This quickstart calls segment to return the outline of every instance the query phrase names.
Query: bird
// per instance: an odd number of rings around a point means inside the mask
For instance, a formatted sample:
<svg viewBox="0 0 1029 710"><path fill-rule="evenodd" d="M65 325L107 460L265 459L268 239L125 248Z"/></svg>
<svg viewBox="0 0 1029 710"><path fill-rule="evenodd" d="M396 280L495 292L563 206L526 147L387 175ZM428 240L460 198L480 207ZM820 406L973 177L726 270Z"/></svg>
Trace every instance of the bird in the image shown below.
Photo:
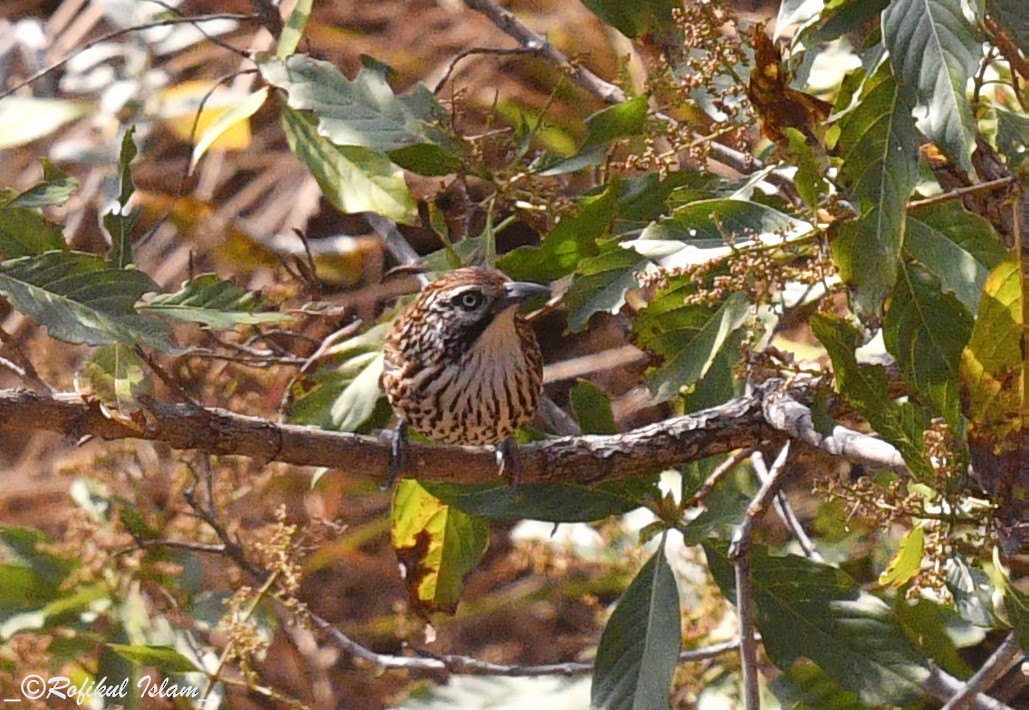
<svg viewBox="0 0 1029 710"><path fill-rule="evenodd" d="M384 489L390 488L403 466L403 451L408 427L435 442L462 445L495 445L502 471L508 459L513 483L520 471L512 438L516 431L534 417L542 396L543 357L532 327L518 309L527 299L550 295L549 287L529 282L515 282L496 269L485 267L466 267L451 270L428 285L393 321L383 347L383 370L380 383L398 419L396 427L388 432L391 438L389 471Z"/></svg>

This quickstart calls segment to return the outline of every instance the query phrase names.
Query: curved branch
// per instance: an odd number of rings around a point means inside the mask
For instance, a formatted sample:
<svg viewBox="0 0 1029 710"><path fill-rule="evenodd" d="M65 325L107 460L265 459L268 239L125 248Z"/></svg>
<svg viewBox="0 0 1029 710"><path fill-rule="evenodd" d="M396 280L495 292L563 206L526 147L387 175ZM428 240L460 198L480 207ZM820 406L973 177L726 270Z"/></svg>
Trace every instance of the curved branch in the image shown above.
<svg viewBox="0 0 1029 710"><path fill-rule="evenodd" d="M902 460L893 447L873 437L837 427L832 437L822 437L810 424L810 410L784 393L780 381L769 381L752 394L694 414L672 418L619 435L563 437L520 446L521 483L589 483L646 475L718 454L758 445L780 431L790 438L865 465L904 470ZM78 439L85 437L112 439L138 438L161 442L177 449L196 450L215 455L243 455L257 460L342 469L349 474L377 478L385 477L389 454L388 442L373 437L273 422L220 409L144 400L144 417L137 428L105 416L97 402L87 402L73 392L51 396L23 390L0 390L0 432L54 431ZM494 453L488 448L411 443L407 452L407 473L423 480L464 484L497 482L498 469Z"/></svg>

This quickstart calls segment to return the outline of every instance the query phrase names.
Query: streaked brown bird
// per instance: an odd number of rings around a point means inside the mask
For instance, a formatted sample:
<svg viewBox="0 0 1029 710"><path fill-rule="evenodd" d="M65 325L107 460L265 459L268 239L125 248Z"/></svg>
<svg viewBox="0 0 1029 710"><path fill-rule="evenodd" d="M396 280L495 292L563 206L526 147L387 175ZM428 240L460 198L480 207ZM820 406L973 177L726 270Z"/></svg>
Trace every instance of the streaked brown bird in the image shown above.
<svg viewBox="0 0 1029 710"><path fill-rule="evenodd" d="M384 344L384 366L381 384L400 422L393 435L388 487L400 471L407 426L436 442L465 445L498 445L498 457L512 457L511 436L532 419L541 400L543 363L540 348L530 325L519 312L520 303L532 297L550 295L549 288L535 283L514 282L494 268L470 267L451 271L427 286L413 303L396 318ZM512 460L512 477L517 475L517 460Z"/></svg>

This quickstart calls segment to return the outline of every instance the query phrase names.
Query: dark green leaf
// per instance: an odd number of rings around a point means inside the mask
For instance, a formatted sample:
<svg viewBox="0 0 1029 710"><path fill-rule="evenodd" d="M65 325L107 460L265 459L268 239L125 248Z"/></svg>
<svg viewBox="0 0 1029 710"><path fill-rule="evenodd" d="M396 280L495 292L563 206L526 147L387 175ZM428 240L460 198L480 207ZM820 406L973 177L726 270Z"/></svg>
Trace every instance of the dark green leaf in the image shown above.
<svg viewBox="0 0 1029 710"><path fill-rule="evenodd" d="M961 354L970 337L973 324L972 316L953 295L942 293L938 280L915 263L902 264L883 323L884 342L888 351L895 359L905 379L933 405L938 413L943 415L951 425L956 427L959 421L958 372Z"/></svg>
<svg viewBox="0 0 1029 710"><path fill-rule="evenodd" d="M859 205L859 219L840 225L832 241L833 256L844 280L856 287L855 302L865 312L878 313L881 302L895 282L904 239L907 200L916 185L919 140L909 106L889 69L885 61L863 86L859 103L840 118L838 149L843 157L838 179Z"/></svg>
<svg viewBox="0 0 1029 710"><path fill-rule="evenodd" d="M119 191L116 199L117 205L104 214L102 222L111 242L111 248L107 258L112 267L122 269L129 267L133 260L131 244L132 230L139 214L128 206L135 189L130 166L137 154L137 149L133 139L135 127L131 125L123 135L118 164L119 168Z"/></svg>
<svg viewBox="0 0 1029 710"><path fill-rule="evenodd" d="M638 134L643 130L647 113L648 101L646 96L639 96L601 110L593 114L585 120L588 130L584 148L608 144L617 139Z"/></svg>
<svg viewBox="0 0 1029 710"><path fill-rule="evenodd" d="M40 548L53 544L53 539L43 531L34 528L14 526L1 526L0 531L0 544L8 561L16 561L19 565L30 568L47 583L55 586L61 583L67 574L78 566L78 561L64 559Z"/></svg>
<svg viewBox="0 0 1029 710"><path fill-rule="evenodd" d="M603 21L613 26L629 38L635 38L648 31L668 30L673 26L672 9L677 4L672 0L644 0L628 3L623 0L584 0L584 4Z"/></svg>
<svg viewBox="0 0 1029 710"><path fill-rule="evenodd" d="M413 223L417 216L417 210L404 179L402 170L393 165L389 159L380 153L358 146L338 146L320 135L312 118L284 106L282 113L283 128L291 149L306 165L316 179L327 199L343 212L374 212L399 222Z"/></svg>
<svg viewBox="0 0 1029 710"><path fill-rule="evenodd" d="M684 297L693 287L689 282L673 285L662 291L638 314L633 326L634 340L640 347L663 357L665 361L647 375L647 383L657 397L666 399L675 395L683 388L692 385L705 375L719 354L746 320L749 305L744 294L737 292L730 295L719 306L685 305Z"/></svg>
<svg viewBox="0 0 1029 710"><path fill-rule="evenodd" d="M9 208L26 208L30 209L64 204L79 186L79 182L54 165L49 159L44 158L42 162L43 170L43 181L22 193L15 195L9 201L0 197L0 207Z"/></svg>
<svg viewBox="0 0 1029 710"><path fill-rule="evenodd" d="M1029 22L1027 18L1025 6L1022 0L986 0L986 12L997 22L999 26L1016 41L1024 55L1029 47Z"/></svg>
<svg viewBox="0 0 1029 710"><path fill-rule="evenodd" d="M628 490L624 481L619 484L600 484L594 487L558 483L545 485L525 484L514 486L508 484L486 485L464 485L426 482L422 483L423 487L437 498L471 515L483 518L501 520L531 519L552 522L587 522L625 513L640 507L642 497L649 483L641 482L635 486L641 490Z"/></svg>
<svg viewBox="0 0 1029 710"><path fill-rule="evenodd" d="M855 328L839 318L818 313L811 320L813 331L828 352L833 364L837 391L845 397L871 425L879 436L896 446L913 472L930 476L931 470L925 457L923 434L929 423L927 414L909 402L893 402L889 396L885 371L881 365L859 365L854 351L860 344L859 334Z"/></svg>
<svg viewBox="0 0 1029 710"><path fill-rule="evenodd" d="M615 423L610 400L603 392L589 381L580 379L570 392L570 401L573 412L584 434L614 434L618 431Z"/></svg>
<svg viewBox="0 0 1029 710"><path fill-rule="evenodd" d="M952 633L963 631L967 634L968 624L949 607L923 596L912 602L906 599L904 595L898 594L894 603L895 611L909 638L916 644L938 665L949 673L960 679L967 679L972 675L972 671L962 659L952 637Z"/></svg>
<svg viewBox="0 0 1029 710"><path fill-rule="evenodd" d="M196 664L171 647L159 645L125 644L115 644L111 643L106 646L118 655L140 666L151 666L165 674L189 673L203 671Z"/></svg>
<svg viewBox="0 0 1029 710"><path fill-rule="evenodd" d="M617 313L624 303L626 291L639 285L634 274L643 271L651 262L632 251L615 246L597 256L582 260L578 265L576 277L563 299L569 314L569 331L576 332L583 330L592 315L598 312Z"/></svg>
<svg viewBox="0 0 1029 710"><path fill-rule="evenodd" d="M669 707L671 681L677 664L681 641L679 599L676 583L664 554L663 540L657 551L641 570L620 599L603 632L597 651L590 707L598 709L615 709L652 710Z"/></svg>
<svg viewBox="0 0 1029 710"><path fill-rule="evenodd" d="M169 352L173 351L167 327L159 321L139 315L134 306L144 293L159 290L146 274L136 270L112 268L100 258L84 253L51 251L35 257L25 257L0 263L0 292L7 296L17 309L32 316L39 323L46 326L51 336L67 342L100 345L116 343L145 345Z"/></svg>
<svg viewBox="0 0 1029 710"><path fill-rule="evenodd" d="M763 545L752 545L751 550L751 579L754 591L755 621L769 659L781 669L787 670L802 656L811 659L832 679L857 694L864 703L875 705L898 705L924 698L921 685L929 675L929 661L907 638L890 607L881 600L865 592L844 572L831 566L794 555L772 556ZM710 569L723 594L735 603L736 594L732 562L727 557L727 542L711 542L703 544Z"/></svg>
<svg viewBox="0 0 1029 710"><path fill-rule="evenodd" d="M892 0L883 13L882 20L883 41L899 83L905 92L914 95L914 111L920 116L919 129L967 172L973 171L970 156L975 144L975 126L966 91L968 81L976 70L982 51L980 43L975 39L971 23L964 17L961 0Z"/></svg>
<svg viewBox="0 0 1029 710"><path fill-rule="evenodd" d="M982 290L989 272L1003 261L1006 254L989 222L975 214L967 211L955 200L929 206L912 212L907 219L907 232L905 240L905 251L939 278L944 291L952 292L972 314L977 313Z"/></svg>
<svg viewBox="0 0 1029 710"><path fill-rule="evenodd" d="M780 703L781 707L808 710L867 710L868 706L860 701L856 694L847 690L829 677L816 664L801 661L794 664L769 684L769 688Z"/></svg>
<svg viewBox="0 0 1029 710"><path fill-rule="evenodd" d="M971 623L985 628L995 628L999 625L993 604L994 588L984 571L973 566L958 552L947 559L945 583L954 599L955 607L960 615Z"/></svg>
<svg viewBox="0 0 1029 710"><path fill-rule="evenodd" d="M997 147L1006 160L1008 169L1012 174L1018 174L1027 155L1026 144L1029 137L1029 119L1026 115L994 106L997 116ZM1029 22L1025 22L1027 29L1029 32Z"/></svg>
<svg viewBox="0 0 1029 710"><path fill-rule="evenodd" d="M730 474L718 481L705 501L703 511L690 520L680 529L683 535L684 543L688 545L699 544L713 535L728 538L733 530L742 520L751 497L756 491L756 487L746 490L749 481L754 481L754 476L749 467L739 466ZM699 488L703 481L702 479L695 487ZM714 469L712 463L707 468Z"/></svg>
<svg viewBox="0 0 1029 710"><path fill-rule="evenodd" d="M50 251L66 249L61 228L46 219L34 209L7 206L0 209L0 254L10 259L27 256L34 256Z"/></svg>
<svg viewBox="0 0 1029 710"><path fill-rule="evenodd" d="M793 180L798 193L808 206L814 209L819 205L821 195L825 189L826 185L822 176L823 166L816 156L803 133L794 128L786 127L784 132L789 142L789 159L798 168Z"/></svg>
<svg viewBox="0 0 1029 710"><path fill-rule="evenodd" d="M221 280L216 274L204 274L184 283L178 292L171 294L161 294L152 298L142 309L165 318L185 322L197 322L216 330L228 330L240 325L253 325L265 323L279 323L292 319L289 315L276 312L257 312L266 306L259 294L247 291L228 281Z"/></svg>
<svg viewBox="0 0 1029 710"><path fill-rule="evenodd" d="M759 203L736 199L717 198L694 201L675 209L671 217L654 223L646 228L637 240L631 243L638 252L646 256L654 256L642 244L652 241L665 241L669 240L682 242L682 249L725 247L728 239L737 247L741 247L754 238L778 235L796 236L810 232L810 225L789 215ZM673 244L661 249L660 258L672 257L676 252Z"/></svg>

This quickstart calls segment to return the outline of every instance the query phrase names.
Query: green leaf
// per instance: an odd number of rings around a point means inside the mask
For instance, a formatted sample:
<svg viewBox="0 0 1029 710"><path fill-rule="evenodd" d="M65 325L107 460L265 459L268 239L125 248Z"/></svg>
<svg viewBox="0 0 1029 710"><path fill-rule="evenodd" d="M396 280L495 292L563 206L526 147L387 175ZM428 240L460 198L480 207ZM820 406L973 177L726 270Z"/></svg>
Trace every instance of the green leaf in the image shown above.
<svg viewBox="0 0 1029 710"><path fill-rule="evenodd" d="M488 547L490 529L486 523L438 500L429 493L416 480L404 479L399 482L394 495L391 519L391 529L393 546L399 560L405 567L405 582L413 609L422 616L439 611L450 613L456 611L465 576L476 566Z"/></svg>
<svg viewBox="0 0 1029 710"><path fill-rule="evenodd" d="M637 2L627 3L622 0L584 0L584 4L604 22L615 27L627 37L636 38L649 31L668 30L673 27L672 10L678 4L671 0L641 0Z"/></svg>
<svg viewBox="0 0 1029 710"><path fill-rule="evenodd" d="M71 571L79 566L79 561L65 559L43 550L54 543L53 539L44 532L35 528L16 526L0 526L0 547L3 551L5 560L15 562L20 566L32 569L38 576L48 584L58 586Z"/></svg>
<svg viewBox="0 0 1029 710"><path fill-rule="evenodd" d="M312 10L313 0L298 0L280 35L276 50L276 58L285 59L294 54L301 40Z"/></svg>
<svg viewBox="0 0 1029 710"><path fill-rule="evenodd" d="M578 212L562 218L551 232L547 234L540 246L523 246L513 250L499 259L498 267L515 280L531 279L540 282L549 282L573 272L581 260L598 254L597 241L607 233L617 212L620 184L617 180L608 184L602 193L580 198Z"/></svg>
<svg viewBox="0 0 1029 710"><path fill-rule="evenodd" d="M851 41L866 34L869 22L873 18L877 19L882 10L887 6L889 0L830 0L826 7L814 17L808 17L803 27L795 34L791 44L795 48L799 45L810 49L837 39L845 35L850 35ZM804 0L805 7L815 4L820 0ZM776 23L777 32L786 26Z"/></svg>
<svg viewBox="0 0 1029 710"><path fill-rule="evenodd" d="M640 571L620 599L602 634L597 651L590 707L597 709L616 709L651 710L670 707L670 688L681 645L679 597L676 582L666 559L663 543Z"/></svg>
<svg viewBox="0 0 1029 710"><path fill-rule="evenodd" d="M691 519L681 529L685 545L697 545L712 536L728 538L733 530L743 519L751 497L756 491L756 487L746 491L747 480L754 480L753 473L748 468L741 466L731 475L724 476L715 486L705 501L702 512ZM697 468L697 473L704 471L709 475L714 468L714 463ZM706 476L698 482L694 484L698 490Z"/></svg>
<svg viewBox="0 0 1029 710"><path fill-rule="evenodd" d="M735 333L745 322L749 308L745 295L739 292L733 293L717 306L685 305L683 296L694 288L687 280L674 283L663 290L638 314L633 326L633 336L637 346L664 357L664 362L647 375L647 384L658 398L667 399L677 394L681 388L691 386L705 375L719 354Z"/></svg>
<svg viewBox="0 0 1029 710"><path fill-rule="evenodd" d="M54 165L48 158L42 158L43 181L8 200L0 196L0 207L9 208L15 207L22 208L35 208L60 205L65 203L78 188L79 182Z"/></svg>
<svg viewBox="0 0 1029 710"><path fill-rule="evenodd" d="M889 397L886 373L881 365L859 365L854 352L861 342L858 331L842 319L817 313L810 321L815 335L826 349L832 361L837 391L844 396L871 425L879 436L896 446L910 469L918 475L931 475L931 469L924 455L924 433L929 423L929 416L909 402L894 402Z"/></svg>
<svg viewBox="0 0 1029 710"><path fill-rule="evenodd" d="M905 379L934 405L937 412L943 415L952 426L957 426L960 414L958 367L962 351L969 339L974 321L965 308L953 295L941 292L939 280L916 264L903 264L883 321L883 335L887 350L895 359Z"/></svg>
<svg viewBox="0 0 1029 710"><path fill-rule="evenodd" d="M618 433L613 414L610 400L602 391L589 381L580 378L569 394L572 410L584 434L614 434Z"/></svg>
<svg viewBox="0 0 1029 710"><path fill-rule="evenodd" d="M130 166L138 151L133 139L135 127L131 125L123 135L119 157L119 189L116 206L104 214L102 221L111 242L111 247L108 257L108 262L112 267L122 269L128 268L133 260L131 244L132 230L139 214L128 206L135 189Z"/></svg>
<svg viewBox="0 0 1029 710"><path fill-rule="evenodd" d="M899 705L923 699L922 684L929 675L929 661L907 638L890 607L878 598L865 592L844 571L795 555L771 556L765 546L754 544L751 548L751 578L754 591L755 621L769 659L781 669L787 670L802 656L811 659L832 679L858 695L862 702L872 705ZM710 569L723 594L735 603L736 595L732 562L727 557L727 542L704 543Z"/></svg>
<svg viewBox="0 0 1029 710"><path fill-rule="evenodd" d="M508 484L482 485L449 484L422 482L423 487L440 500L473 516L497 520L531 519L552 522L586 522L603 519L612 515L620 515L640 507L644 492L651 484L641 479L633 482L633 486L627 487L625 481L598 484L592 487L560 483L540 485L524 484L515 487Z"/></svg>
<svg viewBox="0 0 1029 710"><path fill-rule="evenodd" d="M569 330L574 333L585 329L591 316L599 312L617 313L625 303L625 294L628 290L639 286L634 274L645 270L652 263L631 250L615 246L597 256L584 259L578 265L575 279L562 299L569 314Z"/></svg>
<svg viewBox="0 0 1029 710"><path fill-rule="evenodd" d="M823 165L818 159L803 133L794 128L787 127L783 130L789 142L789 158L798 168L793 180L798 193L808 206L814 209L819 205L821 194L825 191L826 183L822 176L823 172Z"/></svg>
<svg viewBox="0 0 1029 710"><path fill-rule="evenodd" d="M122 419L129 417L141 408L138 400L140 395L153 395L153 383L147 372L145 363L132 347L120 344L111 344L97 349L76 378L76 388L79 393L99 400L108 413L117 412Z"/></svg>
<svg viewBox="0 0 1029 710"><path fill-rule="evenodd" d="M236 124L248 119L256 113L265 103L268 93L268 87L261 87L228 110L220 114L217 119L207 126L194 147L190 161L191 172L203 156L218 139ZM314 0L306 0L308 6ZM296 9L305 3L301 2Z"/></svg>
<svg viewBox="0 0 1029 710"><path fill-rule="evenodd" d="M916 525L902 539L898 550L877 580L880 585L896 588L901 587L917 575L920 570L924 552L924 531L921 525Z"/></svg>
<svg viewBox="0 0 1029 710"><path fill-rule="evenodd" d="M1022 0L986 0L986 11L998 24L1002 29L1014 39L1024 54L1029 46L1029 22L1026 18L1025 6Z"/></svg>
<svg viewBox="0 0 1029 710"><path fill-rule="evenodd" d="M955 644L954 637L979 640L979 635L969 629L968 623L963 619L948 605L931 600L923 595L912 602L906 599L905 595L899 594L894 598L893 607L909 639L925 652L927 656L944 670L961 679L967 679L972 675L972 671L962 659ZM969 641L963 641L967 646Z"/></svg>
<svg viewBox="0 0 1029 710"><path fill-rule="evenodd" d="M816 664L801 661L794 664L770 683L769 688L779 702L782 708L793 708L805 710L868 710L868 706L860 701L856 694L844 689L841 685L829 678Z"/></svg>
<svg viewBox="0 0 1029 710"><path fill-rule="evenodd" d="M910 213L907 219L907 231L904 250L939 278L944 291L953 293L972 314L977 313L982 290L989 272L1003 261L1007 253L999 243L992 226L984 218L965 210L957 200L928 206Z"/></svg>
<svg viewBox="0 0 1029 710"><path fill-rule="evenodd" d="M106 345L116 343L145 345L173 353L169 329L160 321L142 316L135 311L135 304L144 293L159 290L146 274L133 269L117 269L95 256L83 253L50 251L38 256L26 257L0 262L0 290L17 309L32 316L39 323L47 327L52 338L76 344Z"/></svg>
<svg viewBox="0 0 1029 710"><path fill-rule="evenodd" d="M914 94L914 110L919 117L918 128L967 172L973 171L970 157L975 144L975 125L966 92L968 81L976 70L982 50L974 36L971 24L964 18L961 0L892 0L882 15L883 42L886 47L897 78L904 91Z"/></svg>
<svg viewBox="0 0 1029 710"><path fill-rule="evenodd" d="M327 429L351 432L363 432L376 425L385 425L390 413L383 397L379 384L382 366L381 348L390 324L386 321L331 348L320 361L319 365L307 374L297 387L289 411L288 419L291 423L312 425Z"/></svg>
<svg viewBox="0 0 1029 710"><path fill-rule="evenodd" d="M240 325L254 325L266 323L278 323L292 320L289 315L276 312L257 312L266 306L259 294L247 291L228 281L221 280L216 274L204 274L184 283L178 292L170 294L158 294L140 309L162 317L183 322L196 322L217 330L228 330Z"/></svg>
<svg viewBox="0 0 1029 710"><path fill-rule="evenodd" d="M381 153L389 153L394 161L401 162L405 154L392 155L392 151L417 146L425 147L417 159L420 164L452 164L461 148L435 126L447 116L430 91L421 83L407 96L396 96L386 80L387 68L383 65L365 66L353 81L348 80L330 63L295 54L284 60L269 57L259 63L260 72L269 83L286 91L290 109L311 111L316 118L318 134L337 146L357 146ZM428 160L425 153L430 153L436 160Z"/></svg>
<svg viewBox="0 0 1029 710"><path fill-rule="evenodd" d="M988 274L977 318L967 345L961 355L960 374L967 415L979 441L991 445L995 454L1016 451L1021 438L1022 422L1021 409L1023 356L1022 352L1023 308L1023 292L1018 259L1013 255Z"/></svg>
<svg viewBox="0 0 1029 710"><path fill-rule="evenodd" d="M957 611L963 618L975 625L987 628L997 628L1000 624L994 610L993 598L995 590L988 577L984 571L973 566L958 552L946 559L945 585L954 599L954 604Z"/></svg>
<svg viewBox="0 0 1029 710"><path fill-rule="evenodd" d="M417 209L404 180L403 172L380 153L362 147L350 146L337 146L319 134L313 119L284 106L282 113L283 127L292 151L305 162L329 201L344 212L374 212L398 222L413 223L417 217Z"/></svg>
<svg viewBox="0 0 1029 710"><path fill-rule="evenodd" d="M0 209L0 253L10 259L18 257L35 256L49 251L66 249L61 228L45 218L34 209L5 206Z"/></svg>
<svg viewBox="0 0 1029 710"><path fill-rule="evenodd" d="M844 280L855 287L855 303L865 312L878 313L882 301L896 280L899 260L904 243L907 200L916 185L919 138L903 93L884 62L865 82L857 105L842 115L837 124L841 130L837 148L843 157L838 180L858 203L859 219L840 224L831 244L834 259Z"/></svg>
<svg viewBox="0 0 1029 710"><path fill-rule="evenodd" d="M136 665L154 667L163 674L203 672L196 664L171 647L162 645L122 644L109 643L105 646L118 655Z"/></svg>
<svg viewBox="0 0 1029 710"><path fill-rule="evenodd" d="M603 163L607 154L606 147L617 139L640 134L645 126L648 107L648 100L646 96L640 96L600 110L586 119L587 133L585 141L577 154L570 157L560 159L555 162L547 161L535 171L542 176L553 176L566 174Z"/></svg>

